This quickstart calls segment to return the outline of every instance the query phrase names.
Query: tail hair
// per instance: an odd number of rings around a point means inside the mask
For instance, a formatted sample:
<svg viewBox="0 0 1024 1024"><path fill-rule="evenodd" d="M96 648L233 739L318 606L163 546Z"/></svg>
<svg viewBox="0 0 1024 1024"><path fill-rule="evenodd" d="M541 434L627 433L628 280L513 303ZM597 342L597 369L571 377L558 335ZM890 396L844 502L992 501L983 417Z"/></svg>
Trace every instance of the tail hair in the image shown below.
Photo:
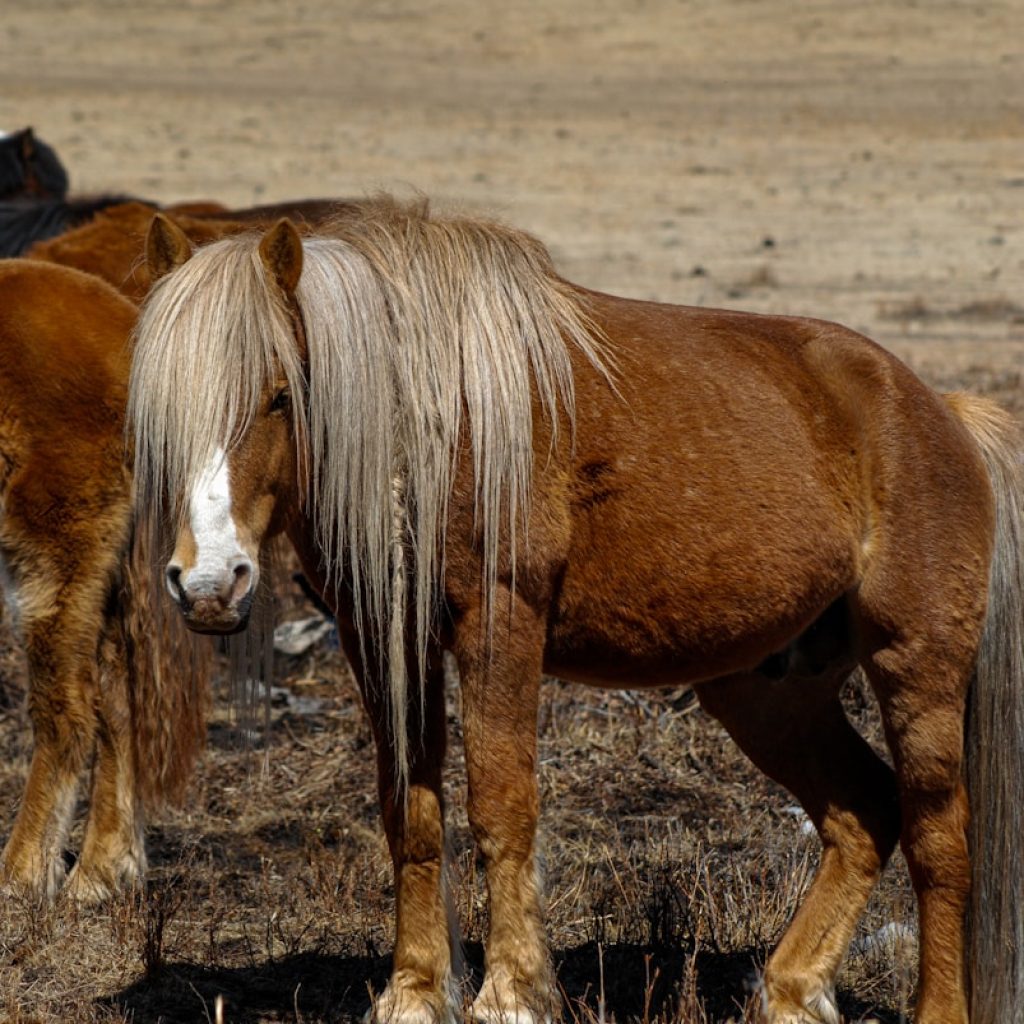
<svg viewBox="0 0 1024 1024"><path fill-rule="evenodd" d="M147 807L181 803L198 757L205 746L207 714L210 700L211 648L187 630L183 622L164 607L166 601L154 581L153 532L145 523L135 523L122 581L121 612L127 658L133 751L138 796Z"/></svg>
<svg viewBox="0 0 1024 1024"><path fill-rule="evenodd" d="M971 807L970 842L972 869L972 890L969 910L967 966L971 987L971 1024L1001 1024L1008 1021L1024 1021L1024 753L1024 434L1014 419L992 401L956 393L944 397L978 445L987 467L994 497L996 525L989 584L988 607L967 711L966 780Z"/></svg>

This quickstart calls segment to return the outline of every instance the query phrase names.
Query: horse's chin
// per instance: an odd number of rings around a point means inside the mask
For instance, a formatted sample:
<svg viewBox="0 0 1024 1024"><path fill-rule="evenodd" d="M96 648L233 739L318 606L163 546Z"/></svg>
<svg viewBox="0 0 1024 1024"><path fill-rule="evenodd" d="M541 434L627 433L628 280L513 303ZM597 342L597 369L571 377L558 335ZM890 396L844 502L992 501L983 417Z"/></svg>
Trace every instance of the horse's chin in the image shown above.
<svg viewBox="0 0 1024 1024"><path fill-rule="evenodd" d="M252 608L252 592L250 591L238 604L231 607L213 610L206 606L192 606L181 611L187 628L194 632L210 635L232 635L244 631L248 625Z"/></svg>
<svg viewBox="0 0 1024 1024"><path fill-rule="evenodd" d="M236 634L245 630L249 621L249 614L235 618L233 621L221 620L214 622L193 619L184 614L185 623L189 630L206 635L219 635L223 636Z"/></svg>

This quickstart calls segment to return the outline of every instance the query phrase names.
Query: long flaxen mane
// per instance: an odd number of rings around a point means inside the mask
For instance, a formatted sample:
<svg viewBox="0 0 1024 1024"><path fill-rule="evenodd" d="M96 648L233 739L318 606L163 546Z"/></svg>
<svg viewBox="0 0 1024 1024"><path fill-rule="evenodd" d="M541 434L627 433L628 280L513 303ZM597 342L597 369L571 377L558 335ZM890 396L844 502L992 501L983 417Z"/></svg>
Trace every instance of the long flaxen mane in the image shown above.
<svg viewBox="0 0 1024 1024"><path fill-rule="evenodd" d="M229 450L253 420L264 384L283 375L292 390L295 432L330 586L351 585L357 626L368 667L386 673L400 779L406 768L407 612L411 608L418 675L421 682L444 569L445 527L459 443L467 439L471 452L485 604L491 609L503 537L514 581L516 546L528 510L533 469L534 396L555 437L574 423L575 404L570 345L602 369L600 344L577 297L555 273L544 246L529 236L487 220L431 215L425 203L404 205L386 198L367 202L319 235L304 239L303 270L297 292L308 348L308 365L301 363L287 311L261 264L255 234L225 239L202 249L155 288L140 317L130 393L140 502L159 505L164 494L186 496L217 447ZM172 519L185 515L183 507L165 509Z"/></svg>

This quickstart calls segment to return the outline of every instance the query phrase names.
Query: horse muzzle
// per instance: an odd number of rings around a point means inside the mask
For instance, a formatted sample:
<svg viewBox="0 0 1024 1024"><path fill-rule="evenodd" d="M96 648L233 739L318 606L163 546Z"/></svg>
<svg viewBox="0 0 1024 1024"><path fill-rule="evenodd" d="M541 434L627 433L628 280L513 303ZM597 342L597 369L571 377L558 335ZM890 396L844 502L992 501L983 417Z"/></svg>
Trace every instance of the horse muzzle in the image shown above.
<svg viewBox="0 0 1024 1024"><path fill-rule="evenodd" d="M251 560L244 556L239 556L226 565L223 572L215 574L184 570L182 566L174 562L168 564L165 574L167 589L182 613L188 628L197 632L215 634L230 634L240 632L248 623L259 574Z"/></svg>

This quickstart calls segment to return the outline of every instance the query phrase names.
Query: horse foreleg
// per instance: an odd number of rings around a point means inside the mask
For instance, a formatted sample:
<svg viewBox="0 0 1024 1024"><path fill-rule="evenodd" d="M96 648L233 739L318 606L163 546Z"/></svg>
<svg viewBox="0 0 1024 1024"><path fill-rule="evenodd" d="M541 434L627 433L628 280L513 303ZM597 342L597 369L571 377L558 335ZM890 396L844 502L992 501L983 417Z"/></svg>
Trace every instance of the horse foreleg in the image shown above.
<svg viewBox="0 0 1024 1024"><path fill-rule="evenodd" d="M536 865L535 840L539 809L536 726L545 630L543 620L523 601L501 592L495 598L493 638L488 651L484 643L488 628L482 608L466 614L456 630L455 652L459 666L463 698L463 725L469 792L468 818L484 860L490 903L490 921L486 947L486 973L473 1007L473 1018L491 1024L521 1024L551 1017L554 993L543 923L540 887Z"/></svg>
<svg viewBox="0 0 1024 1024"><path fill-rule="evenodd" d="M439 652L429 663L421 700L416 680L409 680L408 749L408 786L404 792L398 788L388 706L377 681L363 682L363 693L376 738L379 793L385 829L394 867L396 903L396 933L392 974L385 990L374 1002L371 1017L382 1024L435 1024L456 1019L451 968L451 942L445 877L443 805L441 778L447 738L442 661ZM357 646L346 644L352 665L360 664Z"/></svg>
<svg viewBox="0 0 1024 1024"><path fill-rule="evenodd" d="M123 639L119 631L108 627L100 647L99 724L89 814L80 857L68 880L67 891L75 898L85 902L97 902L144 877L146 867L142 808L136 792L134 759L130 732L132 721L129 701L127 663Z"/></svg>
<svg viewBox="0 0 1024 1024"><path fill-rule="evenodd" d="M818 831L823 847L819 868L807 895L766 966L764 978L765 1017L772 1024L840 1024L834 993L834 980L865 905L899 834L899 814L893 774L849 724L836 693L842 680L773 680L752 676L715 681L696 688L702 704L719 721L758 768L788 789L799 801Z"/></svg>

